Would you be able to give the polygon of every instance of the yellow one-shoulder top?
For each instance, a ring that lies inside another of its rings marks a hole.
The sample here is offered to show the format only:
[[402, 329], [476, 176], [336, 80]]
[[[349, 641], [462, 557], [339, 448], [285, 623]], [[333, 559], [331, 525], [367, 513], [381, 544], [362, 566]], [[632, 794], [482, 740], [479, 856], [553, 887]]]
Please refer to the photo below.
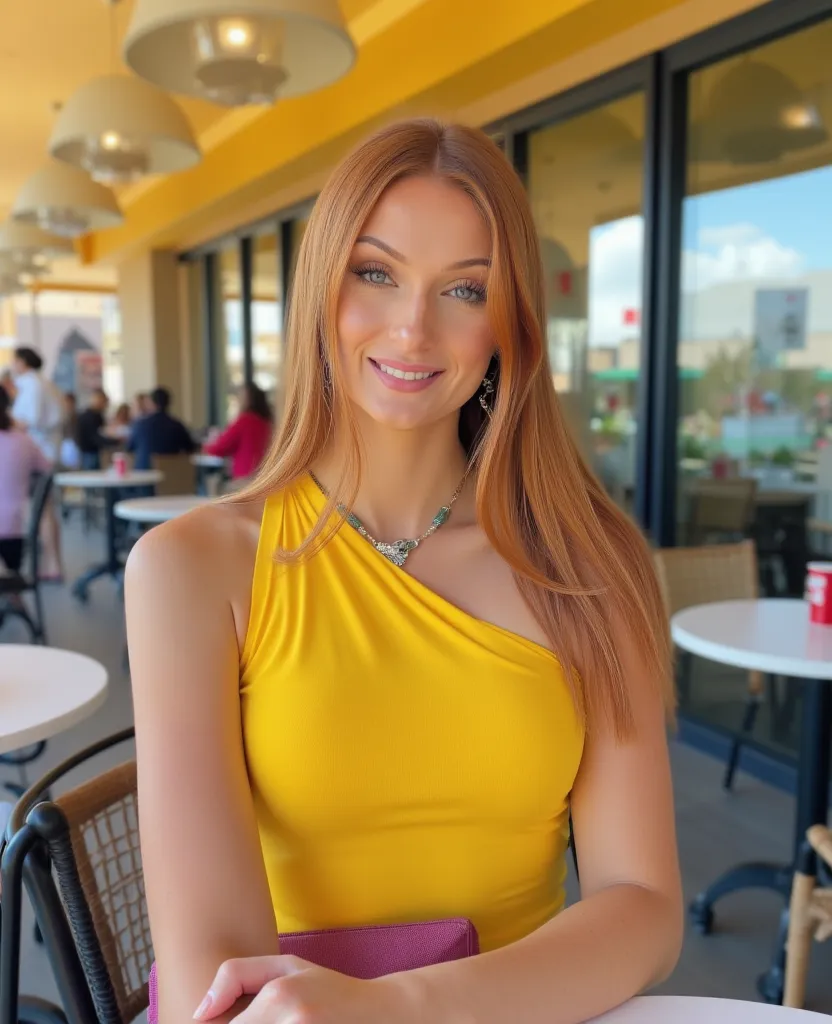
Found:
[[325, 500], [309, 475], [265, 503], [254, 573], [250, 618], [242, 656], [241, 711], [247, 765], [278, 931], [283, 932], [466, 917], [477, 927], [483, 952], [516, 941], [542, 925], [563, 907], [569, 797], [583, 751], [584, 730], [559, 663], [549, 650], [461, 610], [388, 561], [347, 524], [321, 551], [297, 565], [278, 565], [272, 556], [280, 548], [297, 549], [323, 511]]

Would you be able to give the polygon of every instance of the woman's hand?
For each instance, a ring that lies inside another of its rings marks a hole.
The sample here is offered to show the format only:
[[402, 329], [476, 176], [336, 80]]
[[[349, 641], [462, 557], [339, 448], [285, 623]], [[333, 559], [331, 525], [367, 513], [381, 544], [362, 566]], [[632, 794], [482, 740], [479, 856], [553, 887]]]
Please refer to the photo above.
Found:
[[250, 1005], [234, 1019], [235, 1024], [415, 1024], [424, 1020], [413, 1001], [413, 994], [397, 975], [370, 981], [357, 980], [290, 955], [280, 955], [227, 961], [221, 966], [205, 999], [194, 1015], [195, 1020], [209, 1021], [228, 1011], [242, 996], [255, 996]]

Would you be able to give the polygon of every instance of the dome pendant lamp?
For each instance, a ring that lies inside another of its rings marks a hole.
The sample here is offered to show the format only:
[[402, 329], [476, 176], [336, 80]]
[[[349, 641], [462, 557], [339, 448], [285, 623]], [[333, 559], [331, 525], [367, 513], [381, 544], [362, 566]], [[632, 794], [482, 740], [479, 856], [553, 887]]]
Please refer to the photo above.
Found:
[[138, 75], [168, 91], [197, 97], [228, 106], [274, 103], [278, 98], [288, 98], [323, 88], [347, 74], [355, 61], [355, 48], [336, 0], [137, 0], [124, 45], [124, 60]]
[[200, 151], [185, 115], [171, 98], [159, 88], [133, 75], [112, 74], [95, 78], [83, 84], [64, 105], [56, 121], [49, 145], [51, 156], [87, 171], [95, 181], [107, 184], [131, 181], [148, 174], [177, 172], [196, 164], [200, 159]]
[[20, 272], [36, 274], [45, 270], [50, 257], [71, 258], [75, 253], [74, 246], [71, 240], [47, 233], [33, 225], [8, 220], [0, 225], [0, 262], [9, 263]]
[[122, 223], [123, 216], [113, 191], [94, 181], [83, 171], [60, 161], [51, 161], [30, 176], [17, 195], [11, 214], [14, 220], [36, 225], [43, 230], [65, 237], [75, 237], [89, 231], [113, 227]]

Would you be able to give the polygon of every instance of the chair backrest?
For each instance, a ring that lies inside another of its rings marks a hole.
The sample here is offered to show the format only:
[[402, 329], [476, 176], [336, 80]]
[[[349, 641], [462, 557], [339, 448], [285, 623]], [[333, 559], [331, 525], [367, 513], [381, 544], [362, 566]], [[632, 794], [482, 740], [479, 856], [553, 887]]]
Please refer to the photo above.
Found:
[[196, 467], [192, 464], [190, 455], [184, 453], [172, 455], [152, 455], [152, 466], [164, 474], [163, 480], [156, 485], [156, 494], [170, 496], [174, 495], [193, 494], [196, 490]]
[[729, 478], [727, 479], [701, 479], [694, 482], [691, 492], [690, 526], [697, 531], [719, 531], [745, 533], [754, 521], [757, 484], [754, 478]]
[[726, 600], [751, 599], [759, 597], [759, 579], [756, 553], [753, 541], [748, 540], [737, 543], [662, 549], [654, 552], [657, 573], [670, 615], [694, 605]]
[[[48, 860], [28, 854], [24, 876], [59, 986], [64, 1006], [71, 1024], [81, 1024], [76, 1018], [91, 1001], [98, 1024], [128, 1024], [147, 1009], [149, 1000], [148, 979], [154, 957], [145, 896], [139, 838], [135, 761], [130, 761], [102, 774], [53, 800], [39, 803], [27, 816], [25, 829], [38, 834], [48, 853]], [[85, 984], [79, 980], [79, 961]]]
[[39, 573], [39, 559], [40, 551], [39, 538], [41, 522], [53, 485], [53, 476], [49, 474], [39, 474], [35, 479], [30, 508], [30, 515], [26, 541], [29, 564], [30, 580], [37, 581]]

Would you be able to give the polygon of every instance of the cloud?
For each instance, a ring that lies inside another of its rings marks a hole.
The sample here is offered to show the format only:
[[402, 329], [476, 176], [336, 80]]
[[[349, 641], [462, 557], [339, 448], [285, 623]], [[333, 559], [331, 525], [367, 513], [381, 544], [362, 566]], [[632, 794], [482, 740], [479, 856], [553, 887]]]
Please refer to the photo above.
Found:
[[[589, 345], [616, 345], [626, 338], [638, 336], [640, 330], [623, 324], [625, 309], [642, 309], [643, 223], [640, 216], [623, 219], [592, 231], [590, 242], [589, 285]], [[782, 279], [799, 276], [805, 269], [805, 260], [799, 251], [782, 244], [749, 222], [699, 229], [696, 248], [682, 252], [682, 287], [685, 292], [700, 292], [717, 284], [735, 281]]]
[[797, 250], [783, 245], [751, 224], [740, 224], [701, 229], [698, 234], [698, 249], [684, 251], [682, 266], [682, 285], [685, 292], [698, 292], [717, 284], [734, 281], [797, 277], [805, 270], [805, 259]]
[[641, 310], [642, 288], [643, 219], [633, 215], [591, 232], [590, 241], [589, 280], [589, 344], [595, 346], [616, 344], [627, 337], [638, 337], [640, 328], [624, 325], [624, 312], [628, 309]]

